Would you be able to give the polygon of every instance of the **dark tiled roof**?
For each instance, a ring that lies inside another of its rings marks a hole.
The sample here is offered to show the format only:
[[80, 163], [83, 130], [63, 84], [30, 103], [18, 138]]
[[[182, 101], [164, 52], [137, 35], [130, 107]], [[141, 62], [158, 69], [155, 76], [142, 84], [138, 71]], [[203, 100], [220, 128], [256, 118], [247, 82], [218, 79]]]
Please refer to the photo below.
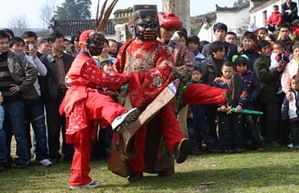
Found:
[[[54, 20], [53, 24], [51, 27], [53, 31], [57, 31], [65, 35], [71, 35], [77, 31], [82, 31], [90, 29], [95, 29], [95, 20]], [[115, 33], [113, 21], [112, 19], [109, 19], [106, 25], [105, 32], [105, 34], [113, 34]]]
[[194, 33], [197, 34], [205, 22], [209, 23], [215, 21], [216, 19], [216, 12], [211, 12], [203, 15], [191, 17], [191, 28], [195, 30]]
[[114, 15], [118, 13], [129, 12], [133, 12], [133, 7], [130, 7], [126, 9], [119, 9], [117, 10], [113, 13]]
[[242, 5], [237, 7], [219, 7], [216, 3], [216, 12], [237, 12], [245, 8], [249, 7], [250, 4], [248, 3], [246, 3]]
[[272, 3], [276, 3], [280, 4], [282, 2], [279, 0], [251, 0], [254, 4], [255, 5], [251, 8], [250, 12], [254, 12], [264, 8], [269, 5], [274, 4]]

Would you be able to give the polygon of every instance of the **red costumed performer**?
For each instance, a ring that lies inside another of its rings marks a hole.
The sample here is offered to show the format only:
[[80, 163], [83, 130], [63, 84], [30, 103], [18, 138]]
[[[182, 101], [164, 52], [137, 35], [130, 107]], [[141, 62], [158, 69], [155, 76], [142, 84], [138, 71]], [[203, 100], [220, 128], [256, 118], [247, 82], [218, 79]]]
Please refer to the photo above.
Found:
[[[135, 12], [133, 14], [131, 22], [131, 30], [135, 31], [136, 38], [125, 43], [120, 49], [115, 65], [117, 72], [122, 73], [131, 73], [131, 76], [128, 89], [128, 93], [132, 107], [137, 107], [141, 109], [145, 108], [173, 79], [173, 60], [172, 56], [168, 51], [166, 45], [156, 40], [159, 35], [159, 27], [156, 6], [148, 5], [139, 5], [134, 7]], [[185, 161], [190, 150], [190, 145], [188, 141], [180, 131], [178, 122], [176, 116], [173, 111], [172, 105], [169, 104], [162, 108], [159, 114], [157, 115], [163, 137], [170, 152], [175, 152], [175, 156], [177, 163], [181, 163]], [[128, 159], [130, 173], [129, 182], [137, 181], [141, 179], [145, 170], [145, 162], [144, 158], [145, 146], [145, 140], [149, 126], [144, 125], [134, 134], [134, 145], [137, 156]]]
[[107, 75], [103, 70], [97, 67], [96, 62], [91, 58], [101, 54], [105, 40], [104, 34], [90, 30], [86, 30], [80, 36], [80, 45], [81, 50], [75, 59], [67, 75], [66, 80], [69, 86], [64, 99], [60, 107], [60, 112], [66, 114], [67, 120], [66, 138], [68, 143], [73, 143], [74, 145], [75, 151], [71, 168], [72, 177], [69, 182], [70, 188], [74, 189], [85, 188], [92, 188], [96, 187], [100, 184], [89, 177], [90, 167], [91, 141], [95, 139], [97, 127], [95, 123], [95, 120], [105, 121], [112, 125], [114, 131], [119, 132], [126, 126], [137, 119], [139, 114], [138, 109], [132, 109], [129, 111], [116, 102], [109, 96], [98, 91], [97, 87], [104, 87], [112, 89], [117, 89], [122, 85], [129, 81], [129, 76], [125, 74], [111, 74]]

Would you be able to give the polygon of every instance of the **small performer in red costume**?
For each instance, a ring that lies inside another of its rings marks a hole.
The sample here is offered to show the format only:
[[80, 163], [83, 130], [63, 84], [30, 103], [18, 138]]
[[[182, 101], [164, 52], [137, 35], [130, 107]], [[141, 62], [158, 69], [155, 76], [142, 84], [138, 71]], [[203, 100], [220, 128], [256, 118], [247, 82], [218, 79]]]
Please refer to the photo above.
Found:
[[93, 180], [89, 177], [90, 167], [91, 141], [95, 138], [97, 129], [96, 120], [98, 121], [111, 124], [115, 132], [119, 132], [130, 123], [134, 121], [138, 118], [139, 113], [138, 109], [134, 108], [129, 111], [118, 103], [115, 103], [111, 97], [104, 93], [99, 92], [98, 87], [105, 87], [114, 90], [118, 90], [121, 86], [129, 81], [129, 76], [125, 74], [118, 74], [114, 73], [106, 74], [103, 70], [98, 67], [92, 57], [100, 54], [103, 48], [104, 42], [106, 41], [103, 34], [92, 30], [87, 30], [82, 33], [79, 38], [81, 51], [76, 57], [67, 75], [67, 83], [69, 86], [64, 99], [60, 107], [60, 112], [66, 114], [67, 120], [66, 138], [68, 143], [73, 143], [74, 145], [75, 151], [71, 168], [72, 177], [69, 182], [70, 188], [74, 189], [85, 188], [93, 188], [99, 186], [98, 182]]

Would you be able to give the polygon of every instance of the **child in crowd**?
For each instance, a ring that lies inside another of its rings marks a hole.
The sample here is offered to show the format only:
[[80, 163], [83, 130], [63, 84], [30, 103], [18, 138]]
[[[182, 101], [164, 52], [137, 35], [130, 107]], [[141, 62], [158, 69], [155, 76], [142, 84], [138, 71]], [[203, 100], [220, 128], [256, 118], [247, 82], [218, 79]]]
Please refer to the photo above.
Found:
[[[187, 118], [189, 139], [192, 146], [192, 154], [196, 155], [201, 153], [200, 149], [201, 147], [201, 139], [204, 141], [207, 146], [209, 152], [214, 152], [218, 151], [217, 144], [217, 140], [210, 135], [206, 113], [207, 105], [190, 105], [189, 107], [190, 111], [188, 114], [188, 120]], [[195, 66], [193, 71], [191, 75], [191, 81], [186, 84], [195, 84], [202, 83], [201, 79], [202, 77], [201, 69], [196, 66]]]
[[185, 33], [181, 31], [176, 31], [173, 35], [171, 39], [171, 41], [174, 41], [179, 42], [179, 43], [188, 47], [188, 39], [186, 33]]
[[[286, 94], [288, 96], [286, 96], [289, 101], [293, 100], [293, 96], [292, 98], [290, 91], [291, 91], [291, 80], [294, 75], [297, 75], [296, 78], [297, 83], [299, 83], [298, 77], [298, 73], [299, 55], [299, 44], [295, 44], [292, 49], [293, 49], [293, 59], [287, 64], [286, 68], [282, 74], [281, 81], [282, 89]], [[296, 90], [299, 90], [299, 86], [298, 89]]]
[[259, 53], [256, 52], [256, 50], [257, 44], [256, 46], [257, 40], [257, 36], [252, 32], [245, 32], [242, 37], [241, 39], [242, 43], [242, 47], [240, 53], [239, 51], [239, 55], [240, 55], [244, 54], [248, 56], [249, 60], [248, 65], [248, 69], [253, 71], [253, 65], [256, 59], [260, 56]]
[[[259, 94], [260, 86], [259, 88], [259, 83], [257, 78], [253, 71], [249, 70], [247, 67], [249, 59], [246, 55], [236, 55], [234, 56], [233, 57], [233, 61], [235, 65], [235, 68], [236, 72], [240, 74], [245, 86], [247, 94], [247, 98], [246, 103], [243, 107], [244, 109], [255, 110], [256, 110], [255, 104], [257, 100]], [[257, 130], [256, 119], [254, 119], [254, 115], [248, 114], [247, 114], [242, 115], [242, 116], [246, 130], [244, 137], [246, 142], [246, 145], [255, 149], [259, 151], [265, 151], [265, 149], [262, 144], [262, 142]]]
[[285, 97], [282, 106], [282, 119], [285, 120], [289, 120], [290, 124], [291, 144], [288, 146], [295, 149], [299, 149], [299, 111], [298, 107], [299, 103], [299, 96], [295, 78], [296, 78], [296, 75], [294, 75], [291, 80], [291, 89], [289, 92], [293, 99], [294, 100], [289, 101], [286, 95]]
[[[286, 66], [289, 62], [289, 55], [285, 50], [285, 46], [282, 42], [278, 40], [279, 41], [274, 42], [273, 45], [273, 49], [271, 55], [271, 63], [270, 70], [276, 69], [276, 70], [282, 74], [286, 67]], [[277, 94], [282, 94], [283, 92], [281, 89], [281, 77], [278, 81], [279, 90]]]
[[[111, 145], [112, 135], [113, 131], [110, 125], [104, 121], [102, 121], [101, 124], [101, 128], [98, 132], [98, 136], [96, 140], [92, 144], [92, 148], [91, 159], [94, 160], [102, 159], [104, 160], [108, 159]], [[113, 60], [109, 59], [101, 62], [97, 65], [106, 73], [109, 74], [114, 73], [113, 66]], [[98, 92], [99, 92], [103, 94], [108, 95], [116, 101], [119, 92], [117, 90], [109, 89], [102, 87], [98, 87]]]
[[114, 64], [115, 58], [109, 55], [110, 49], [108, 41], [106, 39], [106, 42], [104, 44], [104, 48], [102, 50], [101, 54], [99, 56], [95, 56], [93, 57], [96, 61], [98, 65], [103, 61], [108, 60], [112, 60]]
[[257, 35], [257, 39], [260, 40], [264, 40], [265, 38], [268, 34], [268, 30], [264, 27], [260, 28], [259, 29]]
[[199, 51], [200, 44], [200, 40], [198, 36], [197, 35], [193, 35], [189, 37], [188, 38], [188, 45], [189, 45], [188, 47], [190, 52], [194, 52], [193, 53], [195, 57], [196, 63], [196, 65], [199, 67], [204, 59], [205, 58]]
[[267, 21], [268, 25], [268, 27], [271, 29], [272, 28], [274, 32], [281, 24], [282, 20], [281, 15], [279, 11], [279, 7], [278, 5], [274, 5], [273, 7], [273, 11]]
[[109, 53], [110, 56], [116, 58], [118, 53], [118, 42], [116, 40], [112, 39], [108, 39], [108, 43], [110, 48]]
[[273, 48], [273, 44], [276, 40], [276, 38], [274, 34], [268, 34], [265, 38], [265, 40], [269, 42], [272, 48]]
[[[239, 85], [242, 89], [241, 95], [239, 101], [237, 101], [233, 104], [227, 103], [229, 104], [224, 104], [220, 106], [218, 115], [219, 137], [221, 148], [221, 152], [224, 153], [243, 152], [245, 151], [242, 134], [242, 115], [240, 114], [246, 102], [246, 91], [243, 85]], [[227, 89], [230, 81], [232, 79], [234, 70], [233, 66], [231, 62], [224, 62], [222, 69], [222, 76], [215, 79], [215, 86], [222, 88]], [[235, 107], [238, 111], [236, 113], [228, 114], [227, 111], [229, 106]], [[235, 76], [239, 76], [237, 73]], [[242, 84], [242, 81], [239, 82]]]
[[271, 63], [270, 70], [275, 69], [276, 67], [277, 71], [278, 71], [282, 73], [285, 70], [286, 66], [289, 62], [289, 55], [285, 50], [285, 46], [282, 42], [278, 40], [273, 43], [273, 50], [271, 54]]

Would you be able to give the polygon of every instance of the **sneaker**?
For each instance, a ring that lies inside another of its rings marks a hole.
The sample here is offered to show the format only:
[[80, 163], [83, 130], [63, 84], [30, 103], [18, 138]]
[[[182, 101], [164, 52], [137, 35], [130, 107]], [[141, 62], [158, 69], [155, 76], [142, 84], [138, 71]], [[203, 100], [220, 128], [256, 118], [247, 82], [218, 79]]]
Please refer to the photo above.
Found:
[[48, 159], [44, 159], [38, 162], [43, 166], [49, 166], [54, 164]]
[[125, 113], [119, 116], [114, 119], [111, 125], [114, 132], [118, 133], [122, 132], [124, 128], [125, 128], [131, 123], [138, 119], [140, 112], [138, 108], [132, 108], [132, 109]]
[[228, 88], [226, 94], [225, 92], [225, 97], [227, 101], [231, 103], [233, 106], [238, 103], [238, 102], [240, 98], [241, 93], [242, 81], [241, 77], [238, 73], [234, 73], [232, 77]]
[[190, 143], [188, 139], [184, 138], [183, 138], [180, 143], [176, 146], [174, 151], [175, 159], [178, 164], [181, 163], [182, 163], [186, 160], [188, 156], [191, 152], [191, 150], [192, 148]]
[[99, 182], [95, 181], [91, 181], [90, 183], [83, 185], [75, 185], [77, 186], [73, 185], [68, 186], [72, 189], [82, 189], [95, 188], [99, 186], [100, 185]]
[[294, 147], [293, 143], [291, 143], [287, 146], [290, 148], [293, 148]]

